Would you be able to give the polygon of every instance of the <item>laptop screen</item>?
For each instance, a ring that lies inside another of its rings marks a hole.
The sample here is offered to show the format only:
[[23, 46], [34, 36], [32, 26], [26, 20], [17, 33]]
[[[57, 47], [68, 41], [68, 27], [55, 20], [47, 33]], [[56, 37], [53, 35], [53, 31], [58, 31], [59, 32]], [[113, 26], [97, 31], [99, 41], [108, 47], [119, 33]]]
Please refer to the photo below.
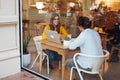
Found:
[[56, 31], [50, 30], [45, 30], [45, 33], [47, 37], [47, 40], [50, 41], [55, 42], [61, 44], [60, 36], [59, 35]]

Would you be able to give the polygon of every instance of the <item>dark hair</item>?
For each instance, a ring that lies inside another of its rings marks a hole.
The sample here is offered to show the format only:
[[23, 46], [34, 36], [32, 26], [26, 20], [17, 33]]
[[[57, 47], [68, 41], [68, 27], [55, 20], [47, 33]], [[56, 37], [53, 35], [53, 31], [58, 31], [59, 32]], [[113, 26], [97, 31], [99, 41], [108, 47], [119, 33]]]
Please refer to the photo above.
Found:
[[57, 24], [54, 28], [53, 21], [57, 15], [59, 18], [59, 14], [58, 14], [54, 12], [55, 13], [52, 13], [50, 20], [50, 29], [53, 30], [54, 30], [54, 29], [56, 26], [56, 30], [59, 34], [60, 32], [60, 20], [58, 24], [58, 26]]
[[79, 16], [78, 22], [78, 26], [82, 26], [84, 29], [89, 28], [90, 28], [91, 24], [89, 19], [90, 18], [86, 17], [81, 16], [80, 18]]

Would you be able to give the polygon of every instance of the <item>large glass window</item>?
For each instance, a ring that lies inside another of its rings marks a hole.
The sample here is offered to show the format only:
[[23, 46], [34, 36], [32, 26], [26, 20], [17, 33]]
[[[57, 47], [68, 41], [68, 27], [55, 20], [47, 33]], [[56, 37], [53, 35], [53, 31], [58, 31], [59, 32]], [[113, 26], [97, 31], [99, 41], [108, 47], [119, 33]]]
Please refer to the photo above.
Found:
[[[55, 11], [56, 12], [60, 15], [60, 19], [61, 23], [65, 27], [69, 34], [72, 34], [72, 37], [78, 37], [76, 36], [80, 33], [76, 30], [78, 30], [76, 26], [77, 22], [77, 18], [82, 15], [86, 16], [90, 16], [90, 12], [89, 8], [98, 7], [95, 5], [100, 3], [100, 0], [22, 0], [22, 9], [21, 7], [22, 14], [21, 12], [22, 16], [21, 21], [22, 25], [21, 32], [22, 35], [21, 35], [22, 53], [22, 60], [23, 68], [48, 79], [58, 80], [62, 80], [61, 73], [62, 73], [61, 70], [63, 69], [59, 69], [59, 62], [56, 62], [55, 60], [54, 65], [55, 67], [56, 68], [48, 70], [50, 71], [48, 75], [47, 70], [47, 65], [46, 58], [45, 56], [45, 60], [43, 60], [42, 68], [42, 72], [40, 74], [40, 60], [39, 62], [40, 57], [38, 49], [40, 49], [41, 48], [37, 48], [35, 41], [35, 37], [40, 36], [41, 36], [44, 29], [44, 26], [50, 22], [51, 13]], [[112, 0], [109, 4], [105, 4], [111, 6], [113, 10], [115, 10], [119, 8], [118, 6], [115, 6], [120, 4], [120, 2], [116, 0], [113, 0], [116, 2], [112, 2]], [[69, 80], [69, 77], [70, 71], [65, 68], [65, 73], [64, 80]], [[101, 9], [103, 8], [102, 6]], [[109, 0], [105, 0], [107, 1]], [[106, 1], [105, 3], [107, 3]]]

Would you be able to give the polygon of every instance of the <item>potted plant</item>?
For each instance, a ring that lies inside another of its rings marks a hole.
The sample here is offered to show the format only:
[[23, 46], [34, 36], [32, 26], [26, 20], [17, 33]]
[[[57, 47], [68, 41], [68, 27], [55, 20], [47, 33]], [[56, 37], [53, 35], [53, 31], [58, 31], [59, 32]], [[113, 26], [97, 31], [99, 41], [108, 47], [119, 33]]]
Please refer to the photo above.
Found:
[[31, 36], [29, 35], [25, 37], [23, 41], [23, 66], [26, 67], [30, 64], [31, 58], [31, 56], [29, 50], [27, 48], [31, 38]]

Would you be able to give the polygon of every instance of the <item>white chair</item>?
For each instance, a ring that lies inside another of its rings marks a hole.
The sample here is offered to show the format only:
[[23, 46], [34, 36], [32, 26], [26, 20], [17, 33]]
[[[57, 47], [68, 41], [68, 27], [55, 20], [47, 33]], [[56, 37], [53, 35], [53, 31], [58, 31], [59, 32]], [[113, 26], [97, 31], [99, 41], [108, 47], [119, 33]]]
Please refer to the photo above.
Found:
[[[40, 55], [40, 42], [37, 41], [42, 39], [42, 36], [36, 36], [34, 37], [33, 38], [36, 48], [37, 52], [37, 55], [30, 68], [32, 68], [36, 62]], [[49, 60], [48, 55], [43, 52], [43, 59], [42, 60], [46, 59], [45, 58], [46, 56], [47, 62], [47, 72], [49, 75]]]
[[[81, 72], [91, 74], [98, 74], [101, 80], [103, 80], [102, 75], [101, 77], [100, 70], [101, 68], [104, 63], [106, 57], [109, 56], [109, 52], [107, 50], [103, 50], [104, 54], [103, 56], [93, 56], [80, 53], [76, 53], [73, 58], [73, 60], [75, 65], [76, 66], [71, 68], [70, 76], [70, 80], [72, 80], [72, 77], [73, 69], [76, 69], [79, 75], [80, 79], [80, 80], [84, 80], [82, 76]], [[93, 59], [94, 57], [94, 62], [92, 67], [91, 70], [89, 70], [81, 69], [78, 65], [78, 63], [76, 61], [77, 56], [83, 56], [87, 58], [92, 58]]]

